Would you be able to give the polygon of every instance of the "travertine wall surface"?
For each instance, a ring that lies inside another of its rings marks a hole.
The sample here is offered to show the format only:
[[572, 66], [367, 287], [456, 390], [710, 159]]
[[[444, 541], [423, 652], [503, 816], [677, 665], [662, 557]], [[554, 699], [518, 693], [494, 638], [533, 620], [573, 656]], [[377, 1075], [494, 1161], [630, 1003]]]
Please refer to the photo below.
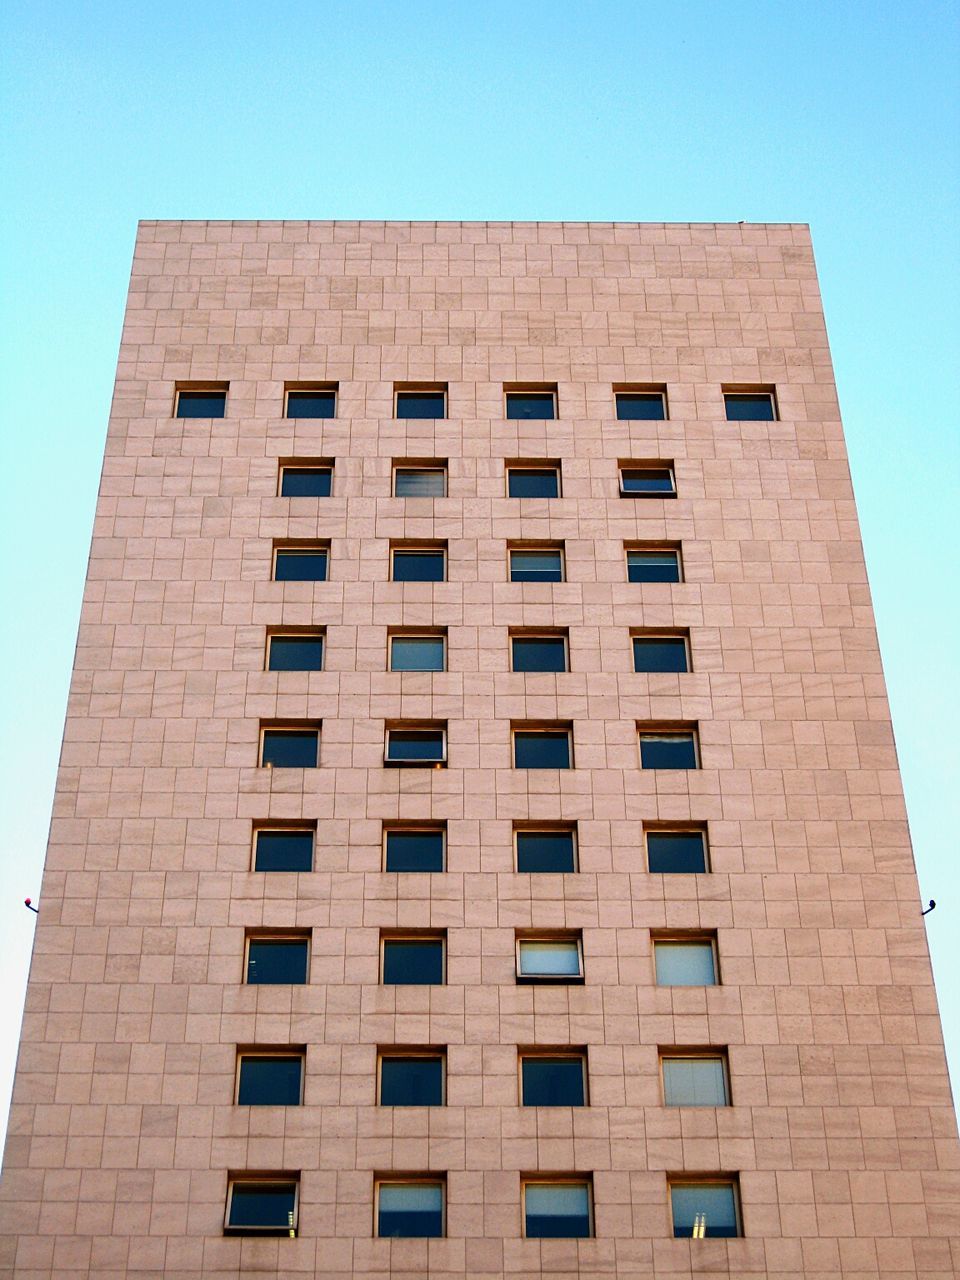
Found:
[[[890, 722], [808, 230], [798, 225], [145, 222], [137, 242], [45, 874], [3, 1183], [1, 1274], [18, 1280], [277, 1276], [825, 1277], [948, 1280], [960, 1267], [960, 1158]], [[373, 1238], [373, 1176], [393, 1169], [446, 1174], [447, 1238], [425, 1242]], [[298, 1239], [224, 1237], [228, 1170], [289, 1170], [301, 1175]], [[542, 1170], [592, 1174], [596, 1238], [552, 1242], [522, 1239], [520, 1175]], [[742, 1239], [673, 1240], [666, 1176], [687, 1171], [739, 1174]], [[591, 1105], [578, 1110], [518, 1106], [517, 1045], [587, 1045]], [[377, 1045], [447, 1045], [447, 1106], [404, 1110], [375, 1106]], [[307, 1044], [305, 1106], [280, 1109], [233, 1106], [237, 1045]], [[658, 1045], [728, 1045], [733, 1106], [716, 1110], [662, 1105]], [[448, 985], [392, 988], [377, 984], [380, 931], [398, 926], [447, 930]], [[244, 930], [266, 926], [312, 930], [311, 981], [293, 988], [243, 985]], [[585, 985], [544, 989], [515, 982], [516, 930], [582, 929]], [[655, 986], [650, 930], [716, 930], [723, 985], [686, 989]], [[443, 875], [387, 874], [380, 870], [384, 820], [446, 819], [449, 863]], [[532, 818], [578, 822], [580, 871], [566, 876], [514, 873], [512, 826]], [[304, 817], [318, 824], [315, 872], [274, 876], [251, 872], [251, 823]], [[663, 877], [644, 870], [642, 824], [672, 819], [707, 824], [711, 873]], [[385, 720], [447, 720], [449, 768], [405, 771], [382, 767]], [[259, 721], [275, 718], [323, 720], [319, 769], [258, 769]], [[571, 721], [576, 765], [569, 772], [511, 769], [510, 721]], [[698, 771], [640, 771], [638, 721], [698, 721], [703, 765]], [[385, 671], [388, 627], [448, 627], [448, 671], [434, 675]], [[569, 627], [570, 673], [511, 674], [507, 632], [521, 626]], [[326, 669], [317, 673], [263, 671], [266, 627], [325, 625]], [[692, 673], [634, 674], [631, 627], [690, 627]], [[556, 585], [509, 583], [505, 548], [516, 538], [564, 542], [568, 580]], [[448, 582], [390, 583], [388, 546], [400, 537], [446, 540]], [[679, 585], [627, 583], [623, 545], [638, 539], [682, 543], [685, 578]], [[271, 546], [286, 538], [330, 540], [328, 582], [271, 582]], [[564, 496], [548, 501], [505, 497], [504, 459], [560, 458]], [[677, 500], [629, 502], [618, 495], [618, 461], [673, 459]], [[332, 498], [277, 498], [278, 458], [334, 458]], [[392, 459], [448, 458], [447, 498], [391, 498]], [[448, 420], [394, 419], [393, 384], [410, 380], [449, 384]], [[668, 421], [617, 422], [612, 387], [624, 383], [666, 383]], [[285, 382], [337, 380], [336, 420], [284, 419]], [[723, 384], [774, 384], [780, 421], [726, 422]], [[503, 385], [557, 383], [557, 421], [505, 421]], [[224, 420], [173, 418], [178, 381], [230, 382]]]

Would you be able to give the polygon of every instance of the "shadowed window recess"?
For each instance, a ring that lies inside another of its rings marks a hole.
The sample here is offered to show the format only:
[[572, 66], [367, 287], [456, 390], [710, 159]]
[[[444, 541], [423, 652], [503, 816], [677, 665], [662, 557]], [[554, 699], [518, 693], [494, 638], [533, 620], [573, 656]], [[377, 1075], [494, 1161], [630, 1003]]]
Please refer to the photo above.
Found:
[[280, 496], [290, 498], [304, 497], [315, 498], [331, 496], [333, 470], [331, 465], [324, 465], [310, 466], [286, 465], [281, 467], [280, 486]]
[[228, 1198], [224, 1230], [227, 1235], [258, 1234], [280, 1236], [296, 1235], [297, 1226], [298, 1202], [298, 1181], [294, 1178], [269, 1178], [261, 1176], [249, 1178], [232, 1178], [228, 1186]]
[[700, 768], [696, 733], [692, 730], [665, 730], [641, 730], [639, 734], [641, 765], [641, 769], [690, 770]]
[[643, 635], [633, 637], [632, 642], [635, 673], [686, 673], [690, 669], [688, 639], [683, 635]]
[[377, 1236], [382, 1237], [405, 1238], [438, 1238], [444, 1235], [444, 1187], [440, 1181], [418, 1181], [411, 1179], [401, 1182], [379, 1181], [377, 1189]]
[[562, 635], [526, 635], [511, 637], [512, 671], [521, 673], [530, 672], [564, 672], [568, 670], [566, 637]]
[[316, 728], [294, 728], [279, 727], [262, 729], [260, 767], [283, 768], [316, 768], [319, 763], [320, 731]]
[[620, 470], [620, 495], [626, 498], [663, 498], [676, 496], [676, 485], [672, 464], [646, 463], [644, 464], [622, 464]]
[[251, 1052], [242, 1054], [238, 1062], [237, 1104], [255, 1106], [301, 1106], [303, 1070], [303, 1053], [289, 1054], [260, 1054]]
[[660, 1055], [665, 1105], [681, 1106], [722, 1107], [730, 1104], [726, 1055], [722, 1053], [683, 1054], [678, 1052], [665, 1051]]
[[619, 391], [615, 394], [617, 419], [622, 421], [639, 420], [662, 420], [666, 418], [666, 394], [661, 388], [641, 391]]
[[777, 419], [776, 397], [772, 390], [760, 390], [725, 391], [723, 397], [727, 421], [772, 421]]
[[441, 635], [395, 635], [390, 638], [390, 671], [440, 672], [445, 670], [445, 638]]
[[586, 1059], [582, 1053], [570, 1054], [522, 1053], [520, 1062], [522, 1106], [565, 1106], [578, 1107], [586, 1105]]
[[315, 833], [313, 829], [277, 828], [257, 829], [254, 836], [254, 870], [258, 872], [311, 872], [313, 868]]
[[393, 470], [393, 493], [395, 497], [413, 498], [417, 497], [434, 498], [445, 497], [447, 485], [447, 471], [445, 465], [432, 465], [414, 466], [397, 464]]
[[441, 582], [445, 580], [446, 557], [444, 549], [424, 547], [393, 548], [391, 555], [392, 580], [396, 582]]
[[285, 418], [316, 419], [331, 419], [336, 417], [336, 408], [337, 392], [335, 387], [322, 387], [288, 388], [286, 392]]
[[176, 394], [175, 417], [183, 419], [201, 418], [218, 419], [225, 417], [227, 393], [226, 388], [213, 389], [179, 389]]
[[523, 420], [527, 419], [542, 420], [554, 419], [557, 415], [557, 397], [555, 389], [544, 388], [537, 390], [507, 391], [506, 396], [506, 419], [511, 420]]
[[573, 829], [516, 830], [516, 849], [517, 869], [518, 873], [572, 873], [576, 871], [576, 839]]
[[385, 764], [389, 766], [438, 766], [446, 764], [446, 733], [443, 727], [411, 727], [388, 728], [386, 735]]
[[276, 634], [268, 637], [268, 658], [267, 669], [271, 671], [320, 671], [323, 665], [324, 637], [322, 633], [304, 633], [291, 634]]
[[680, 554], [678, 550], [669, 548], [627, 549], [627, 573], [628, 581], [634, 583], [652, 583], [656, 582], [675, 583], [682, 581]]
[[445, 848], [445, 833], [443, 827], [409, 829], [401, 828], [385, 830], [384, 871], [393, 873], [442, 872], [444, 868]]
[[715, 942], [710, 937], [699, 937], [660, 939], [654, 941], [654, 957], [657, 986], [706, 986], [717, 985], [719, 981]]
[[586, 1238], [592, 1235], [590, 1186], [587, 1181], [556, 1181], [543, 1182], [526, 1181], [523, 1188], [524, 1210], [524, 1233], [527, 1238]]
[[251, 985], [265, 985], [304, 984], [307, 980], [309, 957], [309, 941], [307, 937], [250, 937], [247, 944], [246, 982]]
[[567, 728], [545, 728], [515, 729], [513, 733], [514, 747], [514, 768], [519, 769], [571, 769], [571, 731]]
[[396, 391], [396, 418], [401, 419], [444, 419], [446, 415], [446, 392], [442, 389], [409, 389]]
[[444, 1089], [445, 1059], [442, 1053], [419, 1053], [384, 1051], [379, 1058], [379, 1106], [444, 1106]]
[[520, 981], [575, 983], [583, 981], [584, 972], [581, 940], [578, 936], [519, 938], [517, 944], [517, 976]]
[[514, 464], [507, 467], [507, 488], [508, 498], [542, 498], [551, 499], [560, 497], [560, 464]]
[[442, 985], [445, 981], [445, 945], [443, 936], [386, 937], [382, 943], [382, 985]]
[[706, 833], [702, 830], [696, 829], [662, 830], [654, 829], [646, 831], [648, 869], [651, 873], [666, 874], [692, 874], [708, 872]]
[[741, 1235], [736, 1185], [732, 1179], [719, 1179], [699, 1182], [678, 1181], [671, 1183], [670, 1190], [674, 1237], [681, 1238], [715, 1238], [736, 1237]]
[[532, 582], [555, 583], [564, 581], [564, 561], [563, 550], [558, 549], [514, 549], [510, 551], [510, 581], [515, 582]]
[[275, 553], [274, 576], [275, 581], [310, 581], [321, 582], [327, 580], [329, 548], [320, 546], [278, 548]]

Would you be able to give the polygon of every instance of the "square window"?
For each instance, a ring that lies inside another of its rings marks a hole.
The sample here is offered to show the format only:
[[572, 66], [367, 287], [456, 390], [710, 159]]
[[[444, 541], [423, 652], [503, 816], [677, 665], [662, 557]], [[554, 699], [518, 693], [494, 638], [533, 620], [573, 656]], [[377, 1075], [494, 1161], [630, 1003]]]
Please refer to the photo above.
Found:
[[446, 763], [446, 737], [445, 730], [441, 728], [388, 728], [386, 736], [385, 764], [397, 766], [436, 766]]
[[299, 985], [307, 982], [309, 950], [309, 939], [304, 936], [280, 936], [266, 937], [256, 936], [248, 938], [247, 947], [246, 982], [251, 985]]
[[564, 562], [562, 549], [511, 549], [510, 554], [510, 581], [515, 582], [532, 582], [555, 583], [564, 581]]
[[260, 828], [254, 832], [254, 872], [311, 872], [313, 868], [315, 833], [312, 828]]
[[524, 1214], [524, 1235], [528, 1238], [586, 1238], [592, 1235], [590, 1187], [586, 1180], [568, 1181], [555, 1180], [543, 1182], [526, 1181], [523, 1186]]
[[615, 392], [617, 420], [664, 420], [666, 416], [666, 396], [664, 390], [629, 391]]
[[726, 421], [774, 421], [777, 417], [774, 392], [762, 391], [724, 392]]
[[396, 582], [441, 582], [445, 580], [445, 551], [441, 548], [393, 548], [392, 553], [392, 580]]
[[304, 728], [264, 728], [261, 737], [260, 767], [285, 768], [314, 768], [318, 766], [319, 754], [319, 730]]
[[285, 418], [316, 419], [331, 419], [336, 417], [336, 405], [337, 391], [335, 387], [317, 387], [313, 388], [286, 389]]
[[507, 470], [507, 493], [510, 498], [560, 498], [560, 470], [558, 465], [551, 464], [542, 466], [532, 465], [527, 466], [521, 465], [509, 466]]
[[661, 1063], [665, 1104], [673, 1106], [691, 1106], [718, 1107], [730, 1105], [726, 1056], [722, 1053], [685, 1054], [666, 1051], [661, 1054]]
[[443, 872], [445, 868], [445, 830], [441, 827], [431, 828], [388, 828], [385, 833], [384, 870], [391, 873], [428, 873]]
[[514, 744], [514, 767], [518, 769], [569, 769], [571, 765], [571, 737], [569, 729], [516, 729], [513, 734]]
[[445, 947], [443, 936], [412, 936], [385, 938], [382, 943], [382, 985], [441, 985], [445, 983]]
[[204, 418], [219, 419], [224, 418], [227, 393], [226, 388], [212, 388], [208, 389], [183, 389], [177, 391], [175, 417], [182, 419]]
[[687, 638], [682, 635], [644, 635], [633, 637], [634, 671], [640, 673], [684, 673], [690, 670]]
[[434, 1180], [409, 1180], [400, 1181], [379, 1181], [377, 1185], [377, 1236], [397, 1238], [438, 1238], [444, 1235], [444, 1191], [442, 1182]]
[[670, 1189], [674, 1236], [678, 1238], [725, 1238], [741, 1236], [735, 1183], [731, 1179], [671, 1182]]
[[586, 1106], [586, 1059], [583, 1053], [564, 1053], [548, 1054], [539, 1053], [522, 1053], [520, 1058], [521, 1080], [521, 1106]]
[[271, 671], [320, 671], [323, 665], [324, 638], [322, 633], [276, 634], [268, 636], [268, 654], [267, 669]]
[[705, 831], [692, 830], [646, 830], [648, 869], [651, 873], [669, 874], [686, 873], [703, 873], [708, 870]]
[[635, 498], [649, 497], [654, 498], [676, 497], [676, 485], [672, 465], [646, 464], [622, 464], [620, 468], [620, 493], [622, 497]]
[[696, 735], [693, 731], [643, 731], [639, 733], [641, 764], [642, 769], [678, 770], [689, 770], [699, 768]]
[[685, 939], [677, 938], [654, 940], [654, 954], [657, 986], [711, 986], [719, 983], [715, 943], [710, 937], [694, 937]]
[[295, 1178], [285, 1177], [260, 1177], [251, 1178], [232, 1178], [229, 1183], [224, 1233], [233, 1235], [260, 1234], [283, 1236], [296, 1233], [298, 1206], [298, 1183]]
[[511, 420], [525, 420], [529, 419], [542, 420], [554, 419], [557, 415], [557, 402], [556, 391], [551, 388], [541, 390], [515, 391], [506, 393], [506, 419]]
[[634, 583], [648, 583], [655, 582], [678, 583], [682, 580], [679, 550], [668, 548], [659, 549], [627, 549], [627, 571], [628, 581]]
[[397, 390], [396, 395], [396, 418], [401, 419], [444, 419], [446, 415], [446, 391], [439, 389], [424, 389], [422, 390]]
[[327, 580], [328, 560], [328, 548], [312, 545], [311, 547], [279, 548], [275, 551], [274, 581], [323, 581]]
[[428, 635], [415, 636], [409, 635], [395, 635], [390, 638], [390, 671], [441, 672], [445, 670], [445, 640], [444, 636]]
[[301, 497], [317, 498], [331, 496], [332, 488], [332, 467], [328, 465], [282, 465], [280, 472], [280, 491], [279, 496], [288, 498]]
[[576, 871], [576, 847], [575, 834], [572, 829], [544, 829], [540, 830], [516, 830], [516, 856], [518, 873], [572, 873]]
[[567, 642], [565, 637], [552, 635], [532, 636], [513, 636], [511, 640], [512, 660], [512, 671], [521, 673], [536, 672], [564, 672], [568, 670], [567, 659]]
[[520, 938], [517, 943], [517, 979], [521, 981], [576, 983], [582, 981], [584, 976], [582, 950], [579, 936], [562, 937]]
[[236, 1105], [265, 1106], [300, 1106], [302, 1101], [303, 1053], [294, 1054], [270, 1053], [244, 1053], [239, 1056], [238, 1063]]
[[440, 1053], [420, 1053], [383, 1051], [379, 1058], [379, 1090], [378, 1103], [382, 1106], [410, 1106], [419, 1107], [444, 1105], [444, 1055]]
[[393, 474], [393, 496], [407, 498], [418, 497], [437, 498], [444, 497], [446, 493], [447, 473], [445, 466], [395, 466]]

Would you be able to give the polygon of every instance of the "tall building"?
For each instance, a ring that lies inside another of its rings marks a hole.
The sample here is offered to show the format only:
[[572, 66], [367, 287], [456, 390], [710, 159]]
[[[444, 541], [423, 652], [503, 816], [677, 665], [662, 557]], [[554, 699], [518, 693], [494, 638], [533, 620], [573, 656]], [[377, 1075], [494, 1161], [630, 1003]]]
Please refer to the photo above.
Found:
[[781, 1280], [945, 1280], [959, 1268], [960, 1157], [899, 776], [809, 235], [804, 225], [255, 222], [144, 222], [137, 241], [38, 921], [6, 1160], [0, 1274], [22, 1280], [225, 1280], [230, 1277], [769, 1277]]

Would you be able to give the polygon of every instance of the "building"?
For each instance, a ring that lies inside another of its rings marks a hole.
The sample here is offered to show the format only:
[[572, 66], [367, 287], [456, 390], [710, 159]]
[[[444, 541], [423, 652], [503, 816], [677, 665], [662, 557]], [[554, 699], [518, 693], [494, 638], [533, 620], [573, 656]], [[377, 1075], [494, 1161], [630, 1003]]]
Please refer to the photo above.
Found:
[[23, 1280], [187, 1280], [235, 1277], [742, 1277], [947, 1280], [959, 1267], [960, 1157], [901, 789], [809, 235], [801, 225], [144, 222], [137, 241], [45, 873], [6, 1160], [0, 1274]]

